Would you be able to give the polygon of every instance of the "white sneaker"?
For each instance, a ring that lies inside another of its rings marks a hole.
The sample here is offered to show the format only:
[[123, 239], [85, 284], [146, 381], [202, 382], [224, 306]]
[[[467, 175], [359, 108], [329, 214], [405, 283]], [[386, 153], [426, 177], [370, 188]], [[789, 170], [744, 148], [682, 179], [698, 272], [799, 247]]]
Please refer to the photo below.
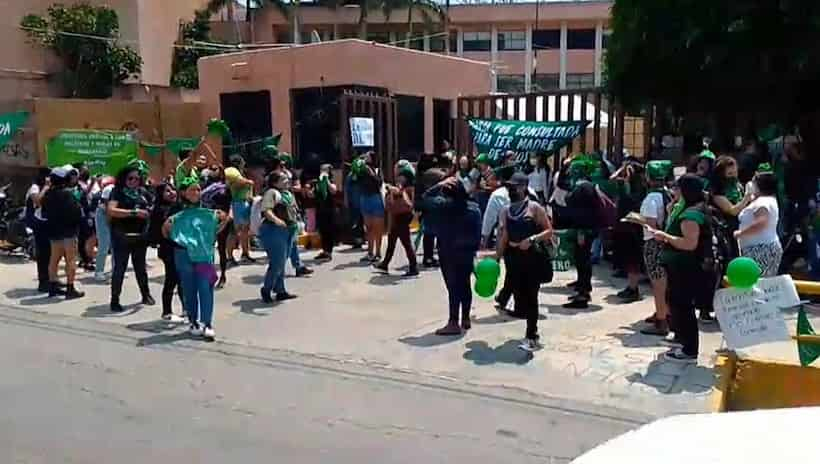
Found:
[[198, 325], [191, 325], [188, 332], [191, 336], [198, 337], [202, 336], [204, 332], [202, 327]]
[[526, 339], [519, 345], [519, 349], [527, 352], [532, 353], [539, 350], [543, 348], [539, 341], [534, 339]]
[[182, 317], [175, 314], [167, 314], [162, 316], [162, 320], [173, 323], [182, 323], [186, 322], [186, 319]]
[[206, 327], [205, 329], [204, 327], [204, 337], [206, 340], [213, 341], [215, 338], [215, 333], [214, 329], [210, 327]]

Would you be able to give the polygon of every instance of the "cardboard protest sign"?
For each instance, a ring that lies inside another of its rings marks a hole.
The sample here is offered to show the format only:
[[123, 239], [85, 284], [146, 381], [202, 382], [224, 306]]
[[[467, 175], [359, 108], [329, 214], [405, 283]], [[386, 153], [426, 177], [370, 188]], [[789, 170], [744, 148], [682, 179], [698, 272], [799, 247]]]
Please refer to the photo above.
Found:
[[468, 122], [474, 143], [479, 153], [486, 153], [493, 160], [499, 160], [508, 150], [516, 153], [515, 163], [525, 163], [530, 152], [552, 152], [560, 149], [569, 144], [576, 138], [583, 135], [590, 121], [567, 121], [545, 122], [469, 119]]
[[777, 276], [779, 277], [760, 279], [756, 288], [748, 289], [727, 288], [716, 291], [714, 302], [714, 308], [729, 349], [737, 349], [767, 343], [791, 340], [781, 309], [800, 304], [790, 276]]

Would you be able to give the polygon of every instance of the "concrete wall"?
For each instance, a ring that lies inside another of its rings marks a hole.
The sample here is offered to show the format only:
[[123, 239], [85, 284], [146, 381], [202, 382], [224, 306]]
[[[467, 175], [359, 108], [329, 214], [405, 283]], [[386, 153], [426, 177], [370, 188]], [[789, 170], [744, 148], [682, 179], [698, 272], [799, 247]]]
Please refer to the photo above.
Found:
[[[344, 40], [282, 49], [264, 50], [203, 58], [199, 61], [200, 93], [203, 120], [220, 115], [219, 98], [221, 93], [268, 90], [271, 94], [273, 133], [283, 133], [281, 148], [286, 151], [292, 151], [290, 100], [289, 89], [356, 84], [385, 88], [394, 94], [421, 96], [425, 98], [425, 151], [434, 151], [433, 128], [433, 99], [455, 100], [459, 95], [475, 95], [488, 93], [492, 89], [488, 64], [355, 40]], [[241, 78], [235, 78], [232, 65], [245, 63]]]

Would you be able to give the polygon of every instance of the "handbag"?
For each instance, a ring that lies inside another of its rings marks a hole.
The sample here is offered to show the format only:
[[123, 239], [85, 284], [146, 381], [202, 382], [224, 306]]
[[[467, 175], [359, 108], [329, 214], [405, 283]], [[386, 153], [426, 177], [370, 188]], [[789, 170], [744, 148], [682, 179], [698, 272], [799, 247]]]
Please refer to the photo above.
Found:
[[555, 247], [551, 239], [550, 241], [546, 242], [542, 241], [536, 242], [533, 246], [534, 251], [538, 257], [538, 265], [537, 269], [541, 283], [549, 283], [553, 280], [554, 274], [552, 262], [555, 256]]

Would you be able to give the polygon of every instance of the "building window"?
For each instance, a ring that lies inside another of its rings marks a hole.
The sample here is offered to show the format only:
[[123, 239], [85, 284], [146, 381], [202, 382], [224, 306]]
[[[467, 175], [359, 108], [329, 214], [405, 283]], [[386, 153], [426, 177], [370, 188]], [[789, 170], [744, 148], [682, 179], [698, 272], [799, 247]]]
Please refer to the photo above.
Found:
[[445, 37], [443, 33], [439, 34], [429, 38], [430, 46], [430, 50], [428, 51], [442, 53], [445, 51], [446, 43]]
[[590, 88], [594, 87], [594, 74], [567, 74], [566, 79], [566, 89], [577, 89]]
[[457, 53], [458, 51], [458, 32], [456, 31], [451, 31], [450, 34], [450, 52], [453, 53]]
[[490, 51], [491, 47], [491, 34], [488, 32], [463, 32], [463, 49], [465, 52], [480, 51]]
[[423, 51], [424, 49], [424, 33], [414, 33], [410, 40], [410, 47], [411, 49]]
[[514, 50], [525, 50], [526, 46], [526, 33], [523, 31], [505, 31], [498, 33], [498, 50], [505, 50], [509, 51]]
[[567, 31], [567, 48], [571, 50], [595, 50], [595, 37], [596, 33], [594, 29], [576, 29]]
[[532, 37], [533, 47], [535, 50], [554, 49], [560, 49], [560, 38], [561, 34], [560, 30], [533, 30]]
[[514, 94], [523, 93], [525, 90], [525, 80], [523, 75], [497, 75], [497, 88], [498, 92]]
[[559, 74], [536, 74], [533, 84], [533, 91], [547, 91], [559, 89], [560, 78]]

